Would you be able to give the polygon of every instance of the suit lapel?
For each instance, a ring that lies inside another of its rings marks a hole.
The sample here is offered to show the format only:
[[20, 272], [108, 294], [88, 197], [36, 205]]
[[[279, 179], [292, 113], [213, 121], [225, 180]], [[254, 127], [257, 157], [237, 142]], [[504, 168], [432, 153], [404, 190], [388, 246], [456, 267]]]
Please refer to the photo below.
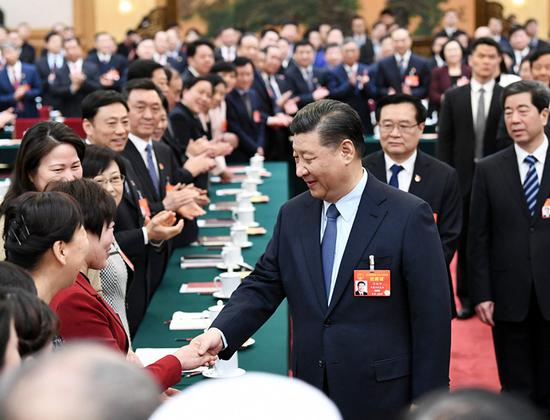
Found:
[[384, 183], [387, 183], [387, 179], [385, 165], [384, 155], [383, 151], [377, 151], [372, 161], [373, 165], [371, 169], [372, 174], [379, 180]]
[[494, 152], [494, 148], [490, 149], [487, 149], [487, 145], [491, 143], [495, 143], [494, 137], [488, 137], [490, 136], [494, 136], [494, 129], [489, 128], [492, 125], [499, 124], [501, 116], [500, 107], [500, 97], [501, 89], [499, 85], [495, 83], [491, 99], [491, 102], [488, 114], [487, 115], [487, 124], [485, 129], [484, 138], [484, 156]]
[[[148, 169], [141, 155], [130, 140], [129, 140], [125, 148], [125, 151], [129, 160], [134, 167], [134, 171], [140, 179], [143, 188], [147, 188], [149, 196], [155, 198], [154, 202], [158, 200], [158, 195], [150, 177]], [[146, 190], [141, 193], [147, 194]]]
[[370, 243], [385, 215], [386, 211], [380, 207], [380, 204], [386, 200], [385, 195], [380, 191], [379, 187], [381, 184], [374, 176], [370, 175], [359, 205], [358, 209], [345, 249], [341, 262], [330, 304], [326, 316], [327, 318], [337, 305], [353, 276], [353, 271]]
[[538, 197], [534, 215], [532, 222], [533, 224], [541, 218], [541, 211], [546, 199], [550, 197], [550, 147], [548, 147], [544, 166], [542, 179], [540, 185]]
[[506, 152], [502, 154], [503, 164], [502, 169], [503, 175], [511, 191], [511, 196], [517, 200], [522, 212], [527, 219], [531, 218], [527, 205], [519, 172], [517, 161], [517, 156], [513, 146], [510, 146]]
[[425, 178], [427, 179], [427, 173], [429, 169], [430, 162], [426, 159], [423, 153], [418, 149], [413, 172], [413, 174], [408, 192], [414, 195], [419, 196], [423, 196], [421, 192], [425, 189], [426, 183], [421, 181]]
[[320, 306], [324, 312], [326, 309], [326, 301], [325, 290], [323, 286], [323, 279], [320, 237], [321, 216], [322, 206], [322, 201], [310, 197], [305, 210], [302, 214], [301, 233], [300, 237], [306, 264], [310, 275], [311, 287], [314, 290]]
[[[471, 89], [470, 85], [466, 85], [463, 90], [463, 95], [459, 95], [463, 102], [456, 109], [463, 110], [465, 117], [464, 121], [467, 125], [467, 131], [471, 133], [475, 133], [474, 122], [471, 100]], [[467, 140], [471, 145], [473, 147], [475, 147], [475, 136], [471, 136], [471, 138]]]

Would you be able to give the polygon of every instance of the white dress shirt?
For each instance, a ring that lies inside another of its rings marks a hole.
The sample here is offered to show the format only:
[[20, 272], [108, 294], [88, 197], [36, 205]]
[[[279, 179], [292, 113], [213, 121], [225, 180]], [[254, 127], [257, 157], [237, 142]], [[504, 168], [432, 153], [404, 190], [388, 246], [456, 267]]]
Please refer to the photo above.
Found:
[[348, 76], [349, 79], [350, 75], [351, 75], [355, 74], [356, 76], [358, 72], [358, 63], [355, 63], [351, 66], [344, 64], [344, 68]]
[[403, 67], [406, 69], [408, 67], [410, 59], [412, 53], [411, 50], [409, 50], [402, 56], [397, 53], [394, 54], [398, 67], [401, 71], [400, 65], [401, 63], [401, 59], [403, 59]]
[[[360, 180], [357, 184], [350, 192], [335, 203], [340, 215], [337, 220], [337, 234], [333, 267], [331, 279], [331, 285], [328, 302], [331, 300], [340, 265], [347, 243], [357, 212], [360, 201], [368, 179], [368, 175], [365, 169], [363, 169], [363, 174]], [[321, 219], [320, 242], [322, 241], [326, 225], [326, 212], [331, 203], [324, 201], [323, 203]]]
[[11, 84], [15, 86], [16, 82], [21, 83], [22, 79], [22, 66], [21, 61], [17, 61], [13, 66], [6, 66], [7, 73]]
[[493, 79], [482, 86], [475, 78], [470, 79], [471, 97], [472, 117], [475, 126], [477, 114], [480, 90], [483, 86], [484, 91], [485, 117], [488, 115], [492, 98], [493, 91], [495, 83], [495, 80]]
[[403, 167], [404, 169], [399, 172], [397, 176], [398, 180], [398, 186], [401, 191], [408, 192], [412, 179], [414, 175], [414, 168], [415, 162], [417, 155], [416, 149], [408, 159], [401, 163], [398, 163], [392, 160], [388, 155], [384, 153], [384, 158], [385, 162], [387, 183], [389, 184], [390, 179], [392, 175], [391, 167], [395, 164]]
[[97, 55], [100, 62], [104, 62], [106, 63], [110, 62], [112, 55], [110, 54], [102, 54], [104, 53], [97, 52]]
[[53, 69], [55, 63], [55, 68], [58, 69], [63, 66], [63, 56], [60, 52], [59, 54], [47, 53], [47, 59], [50, 70]]
[[[144, 162], [146, 167], [148, 167], [147, 160], [148, 162], [146, 148], [149, 143], [153, 148], [153, 140], [149, 139], [148, 141], [140, 138], [131, 133], [130, 133], [128, 137], [140, 154]], [[155, 172], [157, 173], [157, 177], [159, 177], [158, 162], [157, 164], [156, 156], [153, 149], [152, 154]]]
[[535, 164], [535, 168], [538, 177], [539, 187], [542, 180], [543, 171], [548, 148], [548, 138], [544, 135], [544, 141], [533, 153], [529, 153], [523, 149], [514, 142], [514, 148], [516, 153], [521, 183], [523, 186], [529, 168], [529, 164], [523, 161], [529, 155], [533, 156], [538, 160]]
[[168, 58], [167, 54], [160, 54], [155, 52], [153, 56], [153, 60], [159, 64], [163, 65], [163, 66], [167, 64]]
[[70, 74], [78, 73], [82, 73], [83, 63], [83, 59], [80, 59], [74, 62], [67, 61], [67, 64], [69, 68]]

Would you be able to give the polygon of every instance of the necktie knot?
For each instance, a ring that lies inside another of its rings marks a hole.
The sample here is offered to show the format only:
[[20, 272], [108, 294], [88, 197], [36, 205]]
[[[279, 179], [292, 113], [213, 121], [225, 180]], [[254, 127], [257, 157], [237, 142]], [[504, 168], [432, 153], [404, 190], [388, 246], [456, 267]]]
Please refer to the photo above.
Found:
[[390, 171], [392, 172], [392, 175], [397, 176], [404, 168], [400, 165], [394, 164], [390, 167]]
[[326, 213], [326, 217], [329, 219], [336, 219], [338, 218], [340, 214], [335, 204], [331, 204], [328, 208]]
[[479, 92], [482, 96], [485, 92], [485, 90], [482, 86], [479, 90]]
[[145, 149], [148, 154], [152, 153], [152, 148], [151, 144], [147, 144], [147, 145]]
[[533, 166], [538, 161], [537, 158], [532, 155], [529, 155], [525, 157], [524, 162], [528, 164], [530, 165], [528, 166]]

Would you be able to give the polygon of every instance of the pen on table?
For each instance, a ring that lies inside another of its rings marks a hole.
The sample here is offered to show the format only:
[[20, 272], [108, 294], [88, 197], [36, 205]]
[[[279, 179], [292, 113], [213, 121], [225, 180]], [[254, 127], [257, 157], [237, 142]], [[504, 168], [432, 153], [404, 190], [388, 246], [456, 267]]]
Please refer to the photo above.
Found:
[[203, 372], [200, 371], [195, 371], [197, 372], [194, 372], [184, 375], [185, 378], [188, 378], [199, 375]]
[[188, 338], [175, 338], [174, 341], [180, 342], [182, 341], [189, 342], [193, 340], [193, 338], [186, 337]]
[[167, 320], [163, 321], [163, 324], [168, 325], [171, 323], [171, 320]]

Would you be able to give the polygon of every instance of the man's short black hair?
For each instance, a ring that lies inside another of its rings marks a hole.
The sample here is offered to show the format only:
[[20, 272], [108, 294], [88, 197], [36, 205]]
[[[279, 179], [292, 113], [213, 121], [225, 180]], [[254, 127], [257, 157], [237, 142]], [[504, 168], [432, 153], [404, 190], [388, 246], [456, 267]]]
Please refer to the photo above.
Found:
[[331, 99], [325, 99], [308, 104], [297, 113], [289, 127], [292, 135], [308, 133], [315, 131], [318, 133], [321, 145], [335, 147], [339, 146], [343, 140], [348, 139], [352, 141], [359, 157], [361, 155], [364, 147], [363, 128], [361, 120], [357, 112], [347, 104]]
[[367, 284], [363, 281], [360, 281], [356, 284], [358, 285], [362, 285], [360, 284], [365, 285]]
[[416, 113], [415, 117], [417, 124], [424, 123], [427, 117], [427, 110], [419, 99], [411, 95], [403, 94], [397, 94], [393, 95], [387, 95], [378, 100], [375, 113], [376, 121], [379, 122], [380, 120], [381, 111], [385, 106], [392, 105], [396, 105], [400, 104], [405, 103], [411, 104], [415, 109]]
[[507, 98], [510, 96], [522, 93], [531, 93], [531, 103], [538, 109], [539, 113], [544, 109], [549, 107], [550, 97], [550, 90], [540, 82], [528, 80], [521, 80], [505, 87], [502, 96], [502, 106], [503, 110]]
[[147, 59], [137, 59], [129, 65], [127, 73], [127, 80], [129, 81], [134, 79], [143, 78], [152, 78], [154, 70], [161, 69], [164, 67], [153, 60]]
[[215, 63], [212, 67], [210, 71], [212, 73], [218, 74], [219, 73], [234, 73], [236, 72], [235, 65], [231, 62], [220, 61], [220, 62]]
[[161, 91], [151, 79], [147, 78], [140, 78], [134, 79], [129, 81], [125, 86], [122, 93], [123, 94], [123, 98], [127, 101], [131, 91], [136, 90], [154, 90], [158, 94], [161, 101], [164, 96]]
[[116, 103], [120, 103], [128, 110], [127, 104], [122, 95], [118, 92], [114, 90], [97, 90], [87, 95], [82, 101], [81, 106], [82, 118], [92, 121], [100, 108], [106, 106]]
[[308, 46], [315, 50], [315, 48], [312, 43], [305, 39], [303, 39], [295, 43], [294, 51], [296, 51], [299, 47]]
[[479, 45], [487, 45], [493, 47], [497, 50], [499, 56], [502, 56], [502, 50], [499, 44], [493, 38], [487, 37], [482, 37], [474, 40], [471, 45], [470, 50], [472, 54]]
[[188, 45], [187, 50], [187, 56], [190, 57], [194, 57], [196, 53], [198, 48], [203, 45], [209, 47], [214, 53], [215, 48], [213, 44], [208, 40], [203, 38], [200, 38], [193, 42]]
[[50, 39], [54, 36], [59, 36], [62, 40], [62, 36], [59, 33], [54, 31], [51, 31], [47, 33], [44, 39], [45, 43], [48, 43]]
[[380, 16], [385, 15], [393, 16], [394, 18], [395, 14], [391, 8], [384, 8], [380, 13], [379, 17]]
[[186, 80], [184, 80], [183, 85], [183, 90], [187, 90], [192, 88], [193, 86], [202, 81], [205, 81], [211, 84], [213, 89], [214, 86], [211, 78], [207, 75], [207, 76], [196, 77], [192, 77]]
[[526, 30], [524, 26], [520, 25], [516, 25], [512, 27], [509, 32], [509, 38], [511, 38], [513, 34], [519, 31], [522, 31], [526, 33]]
[[535, 62], [539, 60], [542, 56], [550, 54], [550, 47], [542, 47], [544, 48], [536, 49], [533, 53], [528, 56], [528, 59], [531, 65]]
[[243, 67], [249, 64], [252, 65], [253, 68], [254, 66], [251, 60], [245, 57], [236, 57], [233, 63], [235, 67], [235, 68], [242, 67]]

